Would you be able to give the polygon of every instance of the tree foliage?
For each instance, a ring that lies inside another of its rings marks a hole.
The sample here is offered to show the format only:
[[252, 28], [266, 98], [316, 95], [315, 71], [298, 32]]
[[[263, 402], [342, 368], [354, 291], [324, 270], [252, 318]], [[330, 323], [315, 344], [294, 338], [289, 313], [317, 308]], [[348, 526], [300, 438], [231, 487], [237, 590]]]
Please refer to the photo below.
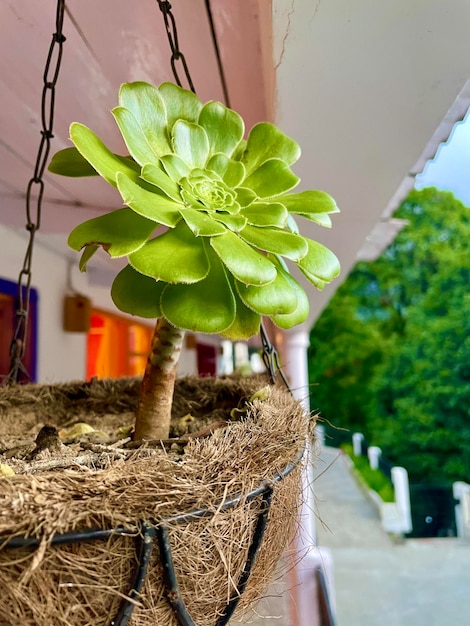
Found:
[[327, 307], [311, 332], [310, 377], [312, 385], [312, 406], [318, 406], [324, 416], [336, 425], [362, 431], [394, 461], [406, 467], [414, 481], [470, 480], [470, 308], [470, 259], [468, 253], [470, 211], [448, 193], [430, 188], [412, 192], [399, 208], [396, 216], [409, 220], [409, 224], [397, 237], [393, 244], [374, 262], [358, 264]]

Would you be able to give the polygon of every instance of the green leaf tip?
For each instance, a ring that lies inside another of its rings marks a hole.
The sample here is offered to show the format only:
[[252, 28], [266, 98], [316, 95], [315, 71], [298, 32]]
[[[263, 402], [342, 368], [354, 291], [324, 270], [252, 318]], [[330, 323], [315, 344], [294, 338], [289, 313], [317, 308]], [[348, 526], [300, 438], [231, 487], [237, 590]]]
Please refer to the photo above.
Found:
[[305, 321], [309, 313], [308, 295], [289, 272], [289, 264], [295, 265], [314, 286], [321, 289], [339, 274], [339, 261], [330, 249], [302, 235], [295, 221], [296, 215], [320, 226], [331, 226], [330, 215], [339, 211], [334, 200], [325, 192], [314, 190], [292, 192], [300, 181], [290, 167], [301, 157], [300, 145], [273, 124], [266, 122], [257, 123], [244, 140], [245, 124], [239, 114], [217, 101], [201, 102], [194, 93], [168, 82], [155, 86], [142, 80], [121, 85], [118, 105], [111, 111], [129, 153], [126, 157], [113, 153], [92, 130], [79, 123], [71, 124], [70, 136], [74, 146], [58, 152], [51, 160], [49, 171], [66, 176], [100, 176], [116, 189], [124, 206], [76, 227], [69, 236], [69, 246], [82, 253], [80, 269], [85, 270], [98, 248], [102, 247], [112, 257], [127, 257], [128, 264], [115, 278], [111, 294], [116, 306], [127, 313], [144, 317], [165, 317], [172, 325], [198, 332], [219, 333], [230, 339], [246, 339], [258, 332], [262, 316], [266, 315], [281, 328], [289, 328]]

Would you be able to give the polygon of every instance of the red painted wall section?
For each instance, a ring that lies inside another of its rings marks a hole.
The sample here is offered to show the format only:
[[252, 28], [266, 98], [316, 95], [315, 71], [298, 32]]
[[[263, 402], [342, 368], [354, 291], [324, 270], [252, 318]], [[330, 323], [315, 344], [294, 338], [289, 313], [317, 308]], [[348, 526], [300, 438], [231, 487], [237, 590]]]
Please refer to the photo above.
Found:
[[197, 343], [197, 362], [198, 372], [200, 376], [215, 376], [217, 372], [217, 358], [218, 352], [216, 346], [201, 343]]

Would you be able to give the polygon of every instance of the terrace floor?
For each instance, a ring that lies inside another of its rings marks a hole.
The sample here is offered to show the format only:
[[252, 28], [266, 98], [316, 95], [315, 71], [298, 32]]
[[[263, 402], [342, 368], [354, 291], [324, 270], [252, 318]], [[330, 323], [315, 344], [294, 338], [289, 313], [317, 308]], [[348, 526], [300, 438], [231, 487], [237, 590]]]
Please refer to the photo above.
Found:
[[[324, 447], [316, 464], [316, 478], [314, 484], [318, 518], [316, 528], [319, 548], [330, 553], [333, 561], [333, 580], [328, 580], [333, 592], [338, 626], [446, 626], [465, 623], [470, 613], [470, 544], [454, 538], [432, 539], [409, 539], [395, 543], [382, 529], [377, 511], [363, 493], [350, 473], [347, 459], [339, 449]], [[293, 626], [289, 615], [290, 581], [286, 578], [274, 583], [253, 614], [234, 624], [250, 624], [254, 626]]]

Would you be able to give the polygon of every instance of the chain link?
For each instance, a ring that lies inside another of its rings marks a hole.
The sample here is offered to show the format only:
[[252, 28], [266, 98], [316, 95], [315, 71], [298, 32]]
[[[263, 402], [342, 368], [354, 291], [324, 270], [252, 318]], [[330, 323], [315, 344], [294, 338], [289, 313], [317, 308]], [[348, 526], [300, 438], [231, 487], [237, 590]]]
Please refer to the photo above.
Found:
[[178, 71], [178, 67], [177, 64], [180, 63], [190, 89], [194, 93], [196, 93], [186, 60], [184, 55], [179, 48], [178, 36], [175, 18], [174, 17], [171, 11], [171, 3], [165, 0], [157, 0], [159, 7], [162, 12], [165, 26], [170, 47], [172, 53], [170, 61], [173, 74], [176, 82], [178, 86], [183, 87]]
[[270, 376], [272, 384], [275, 384], [277, 375], [278, 373], [287, 389], [292, 392], [286, 377], [281, 367], [280, 362], [279, 355], [276, 349], [272, 344], [262, 322], [260, 328], [260, 333], [263, 351], [262, 356], [265, 366]]
[[[189, 85], [192, 92], [195, 93], [194, 87], [185, 58], [179, 47], [178, 36], [175, 19], [171, 11], [171, 6], [170, 2], [163, 0], [157, 0], [159, 7], [163, 14], [165, 26], [171, 51], [171, 65], [176, 83], [182, 88], [182, 84], [176, 66], [176, 62], [180, 60]], [[266, 368], [270, 376], [272, 384], [275, 384], [278, 373], [285, 385], [289, 389], [289, 384], [280, 365], [279, 355], [277, 351], [270, 341], [263, 324], [260, 325], [260, 333], [262, 345], [262, 357]], [[224, 93], [226, 101], [228, 102], [228, 95], [221, 67], [220, 54], [216, 45], [216, 52], [223, 85]], [[206, 3], [214, 44], [216, 44], [215, 32], [209, 3]]]
[[53, 35], [48, 53], [43, 76], [43, 85], [41, 101], [41, 136], [32, 178], [28, 181], [26, 193], [26, 229], [29, 235], [29, 239], [22, 268], [18, 277], [17, 294], [16, 325], [10, 348], [10, 371], [4, 381], [7, 385], [18, 381], [22, 373], [28, 380], [32, 380], [22, 362], [26, 349], [29, 324], [30, 294], [32, 273], [31, 269], [35, 235], [40, 228], [42, 203], [45, 186], [43, 176], [48, 160], [53, 131], [55, 100], [55, 90], [61, 65], [63, 44], [66, 39], [62, 32], [65, 8], [65, 0], [58, 0], [56, 11], [56, 31]]

